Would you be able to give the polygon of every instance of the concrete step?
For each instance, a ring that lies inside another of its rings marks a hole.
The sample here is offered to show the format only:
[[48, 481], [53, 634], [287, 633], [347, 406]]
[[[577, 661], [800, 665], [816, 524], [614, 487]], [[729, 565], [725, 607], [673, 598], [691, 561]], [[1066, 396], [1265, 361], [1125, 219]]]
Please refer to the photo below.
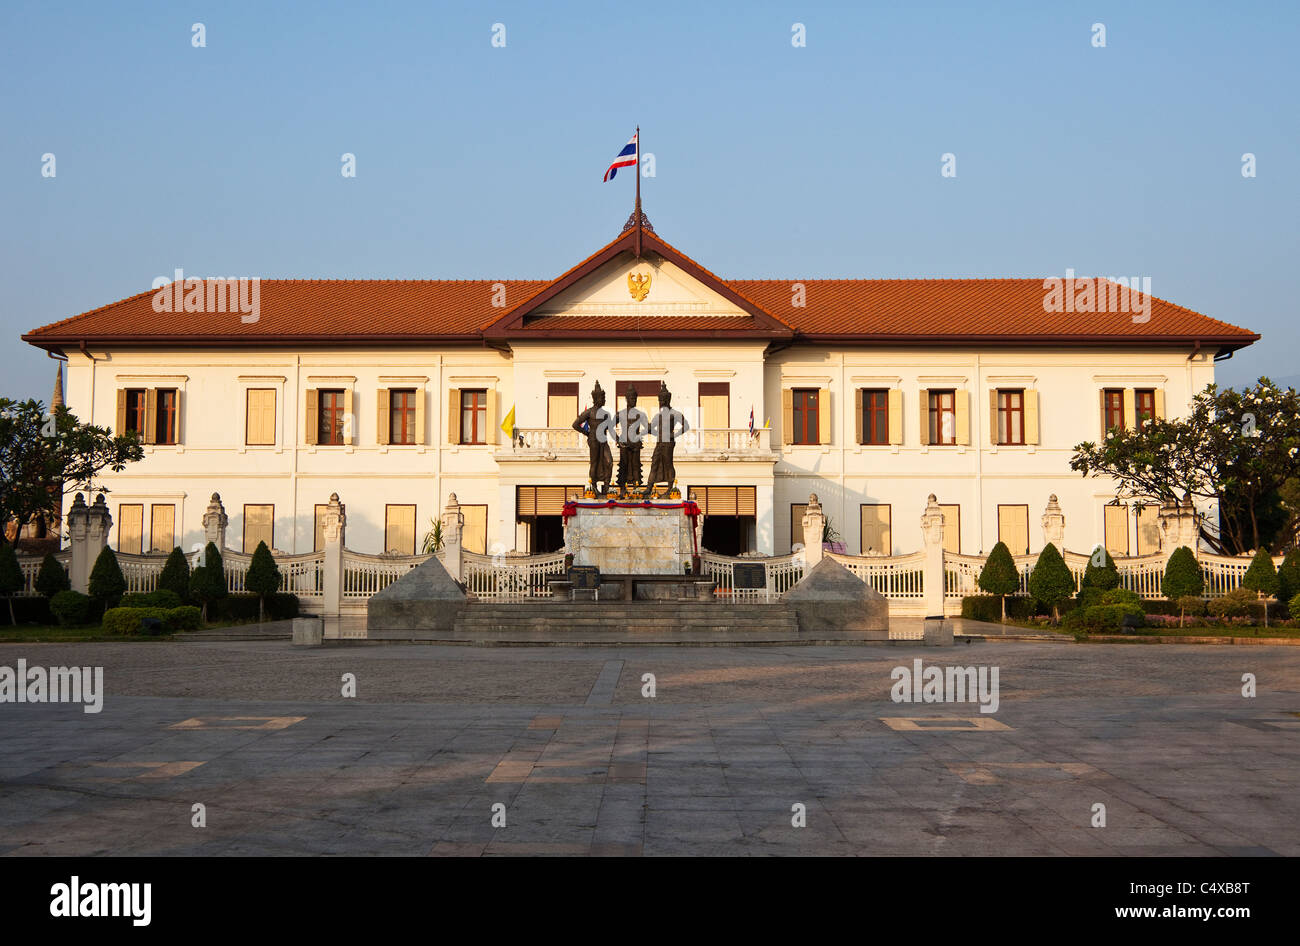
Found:
[[457, 635], [510, 635], [529, 636], [559, 630], [568, 635], [634, 635], [659, 636], [711, 634], [716, 635], [760, 635], [772, 637], [798, 637], [798, 623], [793, 609], [783, 604], [756, 604], [734, 605], [705, 602], [677, 601], [593, 602], [550, 601], [529, 603], [473, 603], [461, 611], [454, 628]]

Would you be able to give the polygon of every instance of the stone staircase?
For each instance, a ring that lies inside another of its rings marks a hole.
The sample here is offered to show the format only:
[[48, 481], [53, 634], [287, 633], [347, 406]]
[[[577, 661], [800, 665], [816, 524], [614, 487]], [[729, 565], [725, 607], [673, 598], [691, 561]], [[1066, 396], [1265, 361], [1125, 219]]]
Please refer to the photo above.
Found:
[[794, 609], [785, 604], [736, 604], [701, 601], [666, 601], [642, 600], [631, 602], [551, 601], [516, 603], [472, 602], [461, 611], [454, 628], [454, 636], [468, 638], [564, 639], [608, 637], [624, 641], [641, 638], [648, 640], [728, 635], [761, 640], [798, 640], [800, 634]]

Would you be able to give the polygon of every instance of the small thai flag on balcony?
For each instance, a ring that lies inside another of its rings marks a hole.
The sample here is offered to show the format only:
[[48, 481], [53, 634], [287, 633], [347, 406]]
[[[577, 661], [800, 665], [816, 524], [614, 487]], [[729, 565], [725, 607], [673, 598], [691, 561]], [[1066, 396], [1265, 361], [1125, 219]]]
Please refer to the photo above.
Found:
[[617, 169], [627, 167], [635, 167], [638, 161], [638, 135], [634, 134], [607, 170], [603, 178], [604, 183], [611, 180], [616, 176]]
[[755, 421], [753, 408], [752, 405], [749, 417], [749, 433], [752, 438], [755, 434]]

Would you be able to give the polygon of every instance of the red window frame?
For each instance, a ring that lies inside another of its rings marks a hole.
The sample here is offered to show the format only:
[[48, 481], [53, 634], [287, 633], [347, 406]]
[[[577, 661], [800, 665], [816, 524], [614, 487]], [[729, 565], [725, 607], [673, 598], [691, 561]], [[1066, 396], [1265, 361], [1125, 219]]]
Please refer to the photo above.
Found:
[[133, 430], [143, 441], [145, 433], [145, 424], [147, 393], [146, 389], [127, 389], [126, 396], [125, 429], [123, 433]]
[[1135, 389], [1135, 419], [1136, 427], [1140, 430], [1146, 426], [1147, 422], [1155, 417], [1155, 389]]
[[[487, 391], [483, 389], [462, 389], [460, 394], [461, 404], [461, 444], [481, 445], [486, 443], [487, 403]], [[469, 438], [466, 437], [466, 416], [469, 412]]]
[[1123, 389], [1104, 389], [1103, 396], [1105, 404], [1103, 422], [1107, 431], [1113, 428], [1123, 429], [1124, 425], [1123, 406]]
[[863, 400], [862, 409], [863, 422], [862, 443], [870, 445], [887, 445], [889, 441], [889, 393], [887, 389], [864, 389], [862, 393]]
[[318, 393], [318, 444], [323, 445], [344, 445], [343, 429], [343, 422], [345, 407], [344, 391], [340, 389], [320, 389]]
[[1024, 389], [998, 389], [998, 406], [999, 416], [998, 421], [999, 445], [1025, 445], [1024, 408]]
[[390, 443], [397, 445], [415, 445], [416, 389], [393, 389], [389, 391], [390, 403]]
[[156, 444], [171, 445], [177, 443], [176, 428], [177, 393], [176, 389], [158, 389], [156, 396], [157, 414], [156, 421], [155, 440]]
[[[928, 395], [929, 429], [929, 443], [933, 445], [956, 445], [957, 441], [956, 434], [955, 399], [955, 388], [945, 390], [931, 390]], [[946, 414], [952, 416], [951, 431], [951, 439], [944, 439], [944, 429], [943, 418]]]
[[798, 445], [819, 445], [819, 388], [797, 388], [792, 390], [793, 422], [793, 429], [792, 443]]

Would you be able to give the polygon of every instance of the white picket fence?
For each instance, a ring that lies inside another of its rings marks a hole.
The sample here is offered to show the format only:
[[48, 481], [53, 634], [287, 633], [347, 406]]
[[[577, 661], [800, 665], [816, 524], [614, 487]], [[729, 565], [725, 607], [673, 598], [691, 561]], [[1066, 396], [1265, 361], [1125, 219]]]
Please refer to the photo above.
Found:
[[[719, 601], [736, 603], [757, 602], [767, 602], [778, 598], [797, 583], [804, 573], [805, 566], [802, 554], [797, 554], [775, 557], [732, 557], [706, 552], [701, 552], [701, 567], [703, 574], [715, 582], [715, 596]], [[765, 571], [765, 587], [760, 589], [736, 588], [734, 568], [738, 565], [763, 564]]]
[[564, 573], [564, 552], [539, 555], [505, 555], [489, 556], [462, 550], [462, 574], [467, 593], [476, 598], [486, 600], [519, 600], [552, 596], [547, 579], [561, 577]]

